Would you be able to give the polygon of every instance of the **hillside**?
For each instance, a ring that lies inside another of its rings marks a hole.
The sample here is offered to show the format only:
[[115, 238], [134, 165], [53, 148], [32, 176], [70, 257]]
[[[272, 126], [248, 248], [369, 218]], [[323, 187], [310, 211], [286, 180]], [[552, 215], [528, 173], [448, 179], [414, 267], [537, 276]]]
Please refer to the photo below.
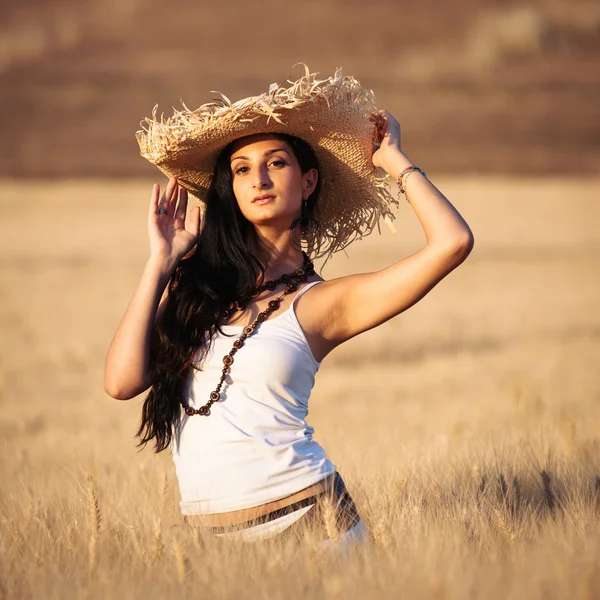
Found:
[[234, 99], [263, 91], [272, 82], [301, 74], [301, 67], [291, 68], [299, 60], [325, 76], [338, 66], [375, 91], [379, 106], [390, 110], [402, 123], [407, 154], [433, 172], [592, 173], [600, 169], [600, 8], [597, 3], [537, 1], [524, 5], [490, 0], [465, 0], [450, 4], [437, 0], [401, 4], [392, 0], [310, 2], [272, 5], [234, 0], [222, 3], [159, 2], [155, 0], [91, 0], [85, 4], [70, 0], [5, 0], [0, 11], [0, 109], [3, 113], [0, 177], [146, 176], [156, 172], [140, 158], [133, 134], [156, 103], [167, 116], [182, 98], [190, 108], [211, 100], [215, 89]]

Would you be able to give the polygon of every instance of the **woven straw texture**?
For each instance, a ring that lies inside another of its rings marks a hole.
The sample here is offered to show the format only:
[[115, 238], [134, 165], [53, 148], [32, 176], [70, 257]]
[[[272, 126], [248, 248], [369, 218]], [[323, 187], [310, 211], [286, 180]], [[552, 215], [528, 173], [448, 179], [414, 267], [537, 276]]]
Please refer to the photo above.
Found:
[[142, 155], [169, 177], [175, 177], [181, 185], [202, 202], [209, 186], [218, 156], [225, 146], [238, 138], [258, 133], [285, 133], [299, 137], [311, 145], [317, 157], [323, 188], [316, 207], [316, 217], [321, 224], [306, 242], [316, 258], [335, 253], [355, 240], [370, 234], [382, 218], [394, 233], [392, 205], [399, 205], [389, 191], [390, 179], [387, 175], [379, 175], [371, 161], [377, 128], [368, 118], [376, 109], [373, 91], [362, 88], [357, 79], [343, 75], [339, 67], [329, 79], [320, 80], [304, 64], [305, 74], [287, 87], [271, 84], [268, 92], [232, 103], [227, 97], [221, 94], [222, 100], [205, 104], [194, 110], [175, 111], [171, 118], [157, 118], [157, 107], [153, 109], [152, 118], [145, 119], [136, 135]]

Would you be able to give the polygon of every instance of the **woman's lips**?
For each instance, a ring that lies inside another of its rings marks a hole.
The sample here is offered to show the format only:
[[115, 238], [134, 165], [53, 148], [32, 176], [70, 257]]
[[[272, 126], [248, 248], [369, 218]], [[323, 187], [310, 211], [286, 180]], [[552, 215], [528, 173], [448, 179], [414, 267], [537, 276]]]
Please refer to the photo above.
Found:
[[269, 197], [258, 199], [253, 201], [253, 203], [262, 205], [270, 202], [275, 199], [274, 198], [273, 196], [269, 196]]

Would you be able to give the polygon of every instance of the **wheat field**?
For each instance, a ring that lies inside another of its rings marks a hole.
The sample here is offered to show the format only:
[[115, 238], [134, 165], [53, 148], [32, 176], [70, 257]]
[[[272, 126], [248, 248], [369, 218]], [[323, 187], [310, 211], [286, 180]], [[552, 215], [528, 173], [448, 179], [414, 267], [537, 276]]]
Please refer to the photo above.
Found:
[[[477, 243], [469, 259], [411, 310], [341, 346], [323, 361], [311, 399], [308, 421], [345, 480], [369, 532], [370, 543], [347, 553], [320, 553], [310, 539], [274, 540], [260, 545], [218, 544], [200, 531], [182, 528], [178, 513], [178, 490], [170, 455], [136, 450], [134, 437], [143, 397], [122, 403], [106, 396], [102, 385], [104, 357], [114, 331], [141, 274], [147, 252], [145, 220], [151, 181], [73, 181], [0, 184], [0, 483], [0, 598], [302, 598], [545, 598], [600, 598], [600, 202], [600, 180], [463, 178], [434, 180], [471, 224]], [[332, 259], [321, 274], [326, 278], [381, 268], [417, 249], [424, 239], [409, 204], [401, 205], [396, 237], [383, 228]]]

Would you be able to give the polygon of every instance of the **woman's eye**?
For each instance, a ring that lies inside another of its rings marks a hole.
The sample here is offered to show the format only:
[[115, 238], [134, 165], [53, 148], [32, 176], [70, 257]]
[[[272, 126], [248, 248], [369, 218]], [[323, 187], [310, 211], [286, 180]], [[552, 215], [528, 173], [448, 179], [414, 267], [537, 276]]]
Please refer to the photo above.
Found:
[[[271, 162], [270, 165], [283, 166], [284, 166], [288, 163], [280, 159], [278, 159]], [[241, 166], [243, 167], [240, 167], [234, 171], [236, 175], [238, 174], [242, 174], [244, 169], [248, 169], [249, 168], [245, 166]]]

